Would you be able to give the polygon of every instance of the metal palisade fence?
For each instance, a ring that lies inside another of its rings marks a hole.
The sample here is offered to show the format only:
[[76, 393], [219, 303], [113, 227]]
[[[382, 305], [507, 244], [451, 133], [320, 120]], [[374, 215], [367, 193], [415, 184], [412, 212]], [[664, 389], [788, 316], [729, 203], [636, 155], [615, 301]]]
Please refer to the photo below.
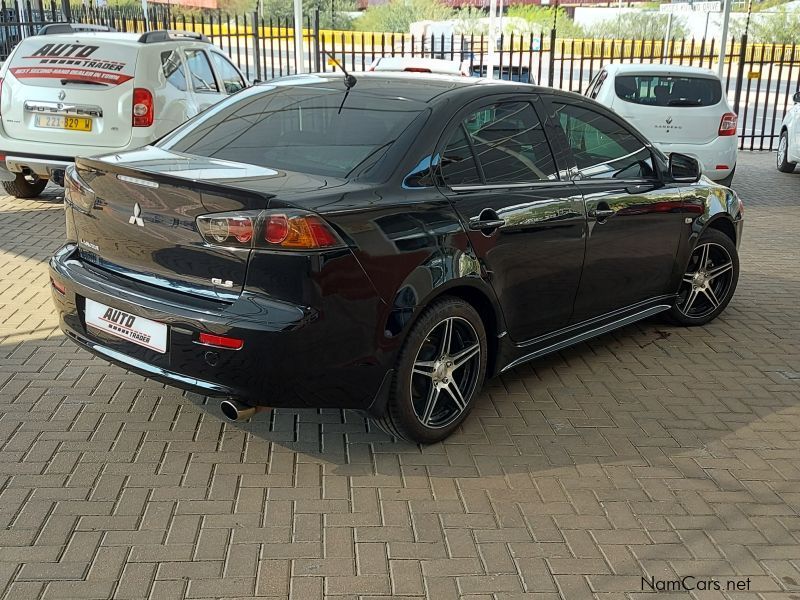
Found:
[[[0, 3], [0, 58], [4, 59], [21, 38], [34, 35], [48, 22], [70, 22], [106, 25], [124, 32], [142, 32], [155, 29], [187, 30], [202, 33], [231, 57], [249, 79], [266, 80], [298, 72], [292, 20], [259, 17], [256, 13], [230, 14], [218, 11], [189, 16], [174, 13], [169, 5], [151, 5], [146, 17], [140, 8], [70, 6], [65, 2], [39, 0], [9, 3]], [[539, 33], [501, 35], [496, 52], [495, 76], [583, 93], [594, 76], [609, 62], [664, 63], [718, 69], [719, 43], [713, 39], [648, 40], [602, 39], [560, 39], [556, 30]], [[723, 70], [723, 84], [739, 118], [739, 141], [741, 149], [772, 150], [777, 146], [782, 118], [790, 106], [794, 92], [800, 91], [800, 44], [754, 44], [743, 38], [728, 42]], [[386, 56], [431, 57], [463, 61], [472, 76], [486, 75], [487, 38], [482, 35], [415, 36], [410, 34], [323, 30], [319, 26], [319, 14], [307, 15], [303, 29], [305, 53], [303, 71], [330, 71], [337, 68], [331, 57], [350, 71], [365, 71], [376, 58]]]

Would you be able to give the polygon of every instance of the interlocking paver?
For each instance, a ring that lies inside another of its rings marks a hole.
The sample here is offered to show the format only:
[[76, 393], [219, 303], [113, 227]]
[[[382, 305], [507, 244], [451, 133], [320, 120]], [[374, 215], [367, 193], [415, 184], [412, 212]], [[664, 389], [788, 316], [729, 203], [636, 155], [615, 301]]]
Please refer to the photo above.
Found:
[[[776, 173], [771, 154], [741, 154], [734, 186], [747, 203], [739, 290], [727, 311], [707, 328], [679, 329], [655, 320], [637, 324], [523, 366], [489, 383], [468, 422], [445, 443], [422, 448], [390, 439], [354, 412], [331, 410], [279, 410], [240, 424], [223, 423], [215, 402], [134, 376], [76, 349], [57, 331], [45, 261], [63, 236], [63, 213], [55, 187], [35, 201], [0, 197], [0, 597], [8, 600], [86, 598], [207, 598], [376, 599], [385, 597], [471, 600], [593, 598], [605, 600], [649, 598], [641, 589], [641, 576], [672, 580], [684, 575], [752, 580], [750, 590], [694, 597], [772, 600], [800, 597], [800, 327], [797, 308], [800, 288], [800, 176]], [[659, 598], [687, 598], [687, 593], [660, 593]]]

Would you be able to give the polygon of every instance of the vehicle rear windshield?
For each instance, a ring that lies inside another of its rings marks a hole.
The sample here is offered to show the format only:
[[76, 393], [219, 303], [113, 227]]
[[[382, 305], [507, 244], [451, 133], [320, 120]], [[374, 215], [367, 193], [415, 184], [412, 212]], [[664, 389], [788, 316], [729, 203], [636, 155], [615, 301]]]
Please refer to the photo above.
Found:
[[355, 88], [347, 95], [342, 84], [342, 88], [325, 88], [306, 86], [281, 86], [268, 90], [256, 88], [239, 95], [204, 117], [193, 120], [164, 140], [161, 146], [174, 151], [272, 168], [290, 170], [319, 175], [345, 178], [357, 168], [381, 156], [425, 107], [420, 103], [399, 98], [362, 93]]
[[689, 76], [635, 75], [620, 75], [615, 78], [615, 91], [618, 97], [624, 101], [641, 105], [667, 107], [680, 106], [696, 107], [701, 106], [712, 106], [718, 104], [723, 96], [720, 81], [712, 78]]

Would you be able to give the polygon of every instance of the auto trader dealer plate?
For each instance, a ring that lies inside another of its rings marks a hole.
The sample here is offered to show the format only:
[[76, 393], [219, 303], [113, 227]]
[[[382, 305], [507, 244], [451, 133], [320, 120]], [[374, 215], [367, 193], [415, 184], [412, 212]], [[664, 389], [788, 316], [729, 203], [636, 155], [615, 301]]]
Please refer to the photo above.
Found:
[[165, 353], [167, 346], [167, 325], [138, 316], [110, 307], [87, 298], [86, 300], [85, 313], [86, 325], [117, 337], [137, 344], [160, 353]]

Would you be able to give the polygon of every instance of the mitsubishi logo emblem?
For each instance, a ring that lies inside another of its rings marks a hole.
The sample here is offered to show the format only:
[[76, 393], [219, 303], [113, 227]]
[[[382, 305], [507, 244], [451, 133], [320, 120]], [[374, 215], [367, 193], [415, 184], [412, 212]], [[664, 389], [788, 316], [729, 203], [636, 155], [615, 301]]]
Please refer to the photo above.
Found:
[[142, 228], [144, 225], [143, 219], [141, 217], [141, 208], [138, 202], [134, 204], [133, 213], [129, 220], [129, 224], [134, 224]]
[[65, 98], [65, 94], [66, 95], [64, 90], [61, 90], [58, 95], [58, 99], [62, 102]]
[[673, 119], [670, 115], [668, 118], [667, 116], [666, 122], [668, 125], [672, 123]]

